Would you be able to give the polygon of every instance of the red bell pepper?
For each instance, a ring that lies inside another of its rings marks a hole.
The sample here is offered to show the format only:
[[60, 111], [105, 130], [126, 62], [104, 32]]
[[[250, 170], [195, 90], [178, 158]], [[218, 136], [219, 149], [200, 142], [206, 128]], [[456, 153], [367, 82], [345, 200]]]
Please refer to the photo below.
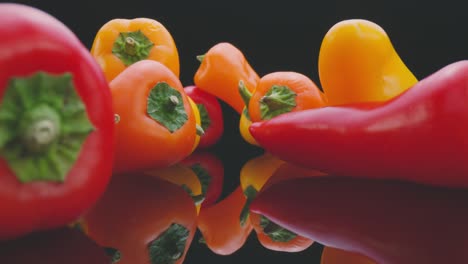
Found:
[[196, 104], [199, 110], [200, 115], [201, 119], [201, 126], [205, 133], [201, 137], [197, 148], [208, 148], [212, 146], [218, 142], [223, 134], [224, 128], [223, 114], [221, 106], [219, 101], [215, 96], [204, 91], [195, 86], [188, 86], [184, 88], [186, 93]]
[[1, 244], [0, 249], [0, 257], [1, 263], [12, 264], [46, 263], [49, 264], [81, 264], [85, 263], [94, 264], [104, 264], [111, 263], [111, 257], [107, 255], [107, 250], [97, 244], [83, 233], [75, 229], [65, 227], [52, 230], [45, 232], [39, 232], [14, 240], [7, 241]]
[[264, 215], [276, 223], [296, 233], [314, 240], [323, 245], [361, 254], [383, 264], [396, 263], [403, 264], [426, 263], [468, 263], [468, 253], [464, 245], [468, 244], [468, 229], [466, 224], [468, 220], [468, 192], [464, 189], [442, 188], [399, 181], [363, 179], [327, 176], [292, 179], [275, 184], [260, 192], [251, 205], [251, 211]]
[[327, 107], [284, 114], [268, 121], [252, 124], [250, 128], [251, 133], [261, 146], [273, 154], [286, 161], [322, 171], [334, 175], [375, 178], [393, 178], [437, 185], [468, 187], [468, 112], [466, 106], [468, 99], [468, 59], [448, 65], [415, 84], [412, 88], [384, 103], [366, 103]]
[[0, 187], [0, 240], [20, 236], [35, 230], [54, 228], [65, 225], [76, 219], [96, 202], [106, 188], [111, 175], [114, 147], [114, 117], [109, 87], [101, 70], [86, 48], [73, 33], [70, 29], [49, 14], [35, 8], [23, 5], [2, 3], [0, 7], [0, 34], [4, 37], [0, 44]]
[[201, 208], [205, 208], [210, 206], [216, 203], [221, 195], [222, 194], [224, 178], [224, 166], [222, 161], [214, 154], [210, 152], [202, 151], [196, 151], [180, 163], [184, 166], [190, 167], [192, 171], [196, 174], [202, 186], [202, 195], [204, 196], [204, 200], [201, 205]]

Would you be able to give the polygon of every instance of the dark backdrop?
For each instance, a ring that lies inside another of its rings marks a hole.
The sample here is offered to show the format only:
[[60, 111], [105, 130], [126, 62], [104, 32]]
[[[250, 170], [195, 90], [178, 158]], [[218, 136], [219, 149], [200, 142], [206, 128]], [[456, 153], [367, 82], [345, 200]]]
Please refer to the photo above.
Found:
[[[457, 60], [468, 59], [468, 15], [462, 1], [376, 1], [334, 1], [278, 0], [264, 1], [244, 0], [228, 1], [212, 0], [198, 1], [156, 0], [70, 1], [34, 0], [30, 1], [16, 1], [37, 7], [55, 16], [69, 27], [89, 49], [96, 33], [103, 24], [114, 18], [124, 18], [147, 17], [155, 19], [164, 24], [173, 36], [179, 51], [181, 67], [181, 81], [185, 86], [193, 84], [193, 77], [199, 64], [194, 56], [205, 53], [211, 46], [224, 41], [230, 42], [240, 49], [260, 76], [275, 71], [285, 70], [303, 73], [319, 84], [317, 65], [319, 48], [324, 35], [332, 25], [344, 19], [361, 18], [370, 20], [380, 25], [388, 34], [395, 48], [403, 60], [416, 76], [421, 79], [442, 67]], [[242, 140], [238, 131], [238, 114], [224, 104], [225, 132], [221, 141], [213, 150], [224, 162], [226, 173], [224, 195], [226, 195], [239, 184], [239, 170], [247, 160], [261, 153], [260, 149], [250, 146]], [[186, 259], [186, 263], [218, 262], [235, 263], [242, 261], [254, 262], [253, 258], [261, 258], [263, 262], [274, 260], [296, 263], [318, 263], [321, 247], [317, 245], [299, 254], [278, 253], [262, 249], [252, 234], [246, 246], [232, 256], [222, 257], [213, 254], [203, 246], [194, 243]]]

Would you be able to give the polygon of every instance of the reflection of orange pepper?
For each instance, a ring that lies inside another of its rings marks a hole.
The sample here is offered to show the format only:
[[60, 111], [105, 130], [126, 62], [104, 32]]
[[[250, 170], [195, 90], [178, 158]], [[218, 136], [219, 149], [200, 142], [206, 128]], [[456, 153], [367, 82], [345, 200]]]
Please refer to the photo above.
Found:
[[196, 210], [192, 199], [183, 189], [174, 184], [158, 178], [145, 175], [115, 175], [103, 197], [90, 212], [85, 215], [83, 222], [87, 225], [88, 235], [100, 245], [113, 250], [120, 258], [119, 264], [132, 263], [182, 263], [194, 236], [196, 229]]
[[215, 253], [221, 255], [229, 255], [240, 249], [244, 244], [249, 235], [252, 230], [252, 226], [249, 221], [243, 226], [240, 225], [239, 216], [241, 211], [246, 201], [246, 199], [242, 192], [242, 189], [239, 187], [229, 195], [229, 196], [213, 206], [202, 209], [198, 219], [198, 227], [202, 234], [208, 248]]
[[374, 264], [377, 263], [367, 257], [356, 253], [345, 251], [344, 250], [325, 246], [323, 249], [321, 257], [321, 264], [340, 264], [344, 263], [349, 264]]
[[201, 64], [194, 76], [194, 82], [197, 87], [217, 97], [235, 109], [240, 114], [245, 106], [244, 102], [239, 93], [238, 88], [239, 81], [243, 80], [248, 89], [252, 92], [258, 82], [259, 78], [257, 74], [252, 68], [240, 50], [229, 43], [223, 42], [213, 46], [202, 58]]
[[99, 30], [95, 38], [91, 49], [91, 53], [96, 59], [103, 71], [108, 81], [113, 79], [128, 66], [138, 61], [145, 59], [159, 61], [167, 67], [179, 78], [179, 55], [174, 41], [171, 35], [168, 31], [162, 24], [155, 20], [147, 18], [137, 18], [132, 20], [126, 19], [113, 19], [102, 26]]
[[[257, 234], [259, 242], [265, 247], [272, 250], [288, 252], [298, 252], [306, 249], [313, 244], [313, 240], [307, 238], [293, 233], [287, 230], [282, 229], [281, 227], [270, 221], [263, 216], [253, 212], [250, 212], [250, 220]], [[282, 163], [268, 179], [261, 189], [261, 192], [274, 184], [287, 180], [296, 178], [311, 177], [324, 176], [325, 174], [319, 171], [306, 168], [299, 167], [290, 163]], [[265, 228], [271, 229], [269, 231], [265, 232]], [[285, 242], [283, 241], [289, 239], [291, 240]]]
[[165, 168], [147, 171], [143, 173], [150, 175], [155, 176], [173, 183], [180, 186], [187, 191], [194, 201], [196, 205], [197, 209], [197, 213], [199, 212], [201, 203], [203, 202], [204, 198], [200, 181], [196, 174], [190, 168], [177, 164], [172, 166]]
[[240, 182], [242, 190], [247, 199], [246, 204], [243, 209], [240, 216], [241, 220], [241, 223], [245, 223], [249, 213], [249, 206], [250, 202], [254, 199], [258, 191], [260, 191], [269, 178], [285, 161], [280, 160], [267, 152], [250, 160], [245, 163], [241, 169], [240, 174]]

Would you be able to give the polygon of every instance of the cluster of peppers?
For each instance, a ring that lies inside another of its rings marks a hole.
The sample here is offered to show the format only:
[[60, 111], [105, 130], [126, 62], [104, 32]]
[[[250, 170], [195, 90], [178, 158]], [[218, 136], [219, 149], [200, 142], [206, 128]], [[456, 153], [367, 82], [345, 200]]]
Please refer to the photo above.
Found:
[[[313, 178], [331, 175], [385, 179], [395, 179], [453, 187], [468, 187], [467, 147], [465, 138], [468, 116], [464, 106], [468, 87], [468, 61], [455, 62], [419, 81], [406, 66], [395, 50], [386, 32], [375, 23], [359, 19], [345, 20], [334, 25], [325, 35], [320, 49], [318, 66], [321, 88], [305, 75], [290, 71], [273, 72], [260, 77], [237, 47], [225, 42], [216, 44], [198, 58], [201, 64], [194, 76], [194, 85], [184, 87], [179, 79], [179, 57], [173, 37], [161, 23], [147, 18], [111, 20], [100, 29], [90, 50], [86, 49], [75, 35], [57, 19], [35, 8], [16, 4], [0, 4], [0, 15], [3, 20], [0, 30], [7, 37], [0, 44], [0, 50], [9, 50], [0, 54], [0, 210], [5, 214], [0, 219], [0, 240], [26, 235], [32, 231], [62, 227], [80, 218], [80, 225], [99, 245], [104, 245], [117, 261], [122, 255], [134, 260], [149, 256], [133, 249], [138, 244], [156, 263], [182, 263], [197, 226], [205, 243], [215, 253], [228, 255], [239, 249], [254, 229], [262, 246], [273, 250], [295, 252], [308, 248], [313, 242], [303, 215], [287, 216], [294, 204], [279, 201], [277, 197], [301, 189], [293, 183], [299, 178]], [[222, 166], [210, 166], [210, 159], [193, 151], [214, 145], [223, 134], [223, 117], [219, 100], [225, 102], [239, 113], [239, 130], [245, 141], [267, 150], [265, 154], [246, 163], [240, 174], [240, 186], [226, 198], [217, 203], [222, 185]], [[123, 213], [142, 216], [138, 219], [117, 217]], [[284, 189], [278, 187], [280, 181], [289, 182]], [[137, 198], [143, 202], [136, 204], [130, 201]], [[159, 211], [169, 212], [161, 219]], [[35, 43], [26, 49], [23, 43]], [[288, 225], [288, 219], [298, 220]]]

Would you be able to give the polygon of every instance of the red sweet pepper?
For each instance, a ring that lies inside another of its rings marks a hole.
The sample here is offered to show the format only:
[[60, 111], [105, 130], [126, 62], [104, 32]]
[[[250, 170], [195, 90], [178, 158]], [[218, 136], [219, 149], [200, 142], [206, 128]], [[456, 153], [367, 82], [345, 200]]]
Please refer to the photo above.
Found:
[[393, 178], [437, 185], [468, 187], [468, 112], [466, 106], [468, 99], [468, 59], [448, 65], [420, 81], [411, 88], [393, 99], [382, 103], [366, 103], [327, 107], [284, 114], [268, 121], [252, 124], [250, 128], [251, 133], [261, 146], [281, 159], [286, 161], [322, 171], [329, 174], [374, 178]]
[[205, 208], [210, 206], [216, 203], [221, 195], [223, 190], [224, 174], [224, 166], [222, 161], [214, 154], [210, 152], [204, 151], [196, 151], [181, 162], [181, 165], [189, 167], [197, 176], [202, 186], [202, 195], [204, 196], [204, 200], [201, 205], [201, 208]]
[[114, 147], [114, 117], [109, 87], [101, 70], [86, 48], [73, 33], [70, 29], [49, 14], [35, 8], [23, 5], [0, 3], [0, 34], [4, 37], [0, 44], [0, 187], [0, 240], [20, 236], [35, 230], [55, 228], [72, 222], [95, 203], [105, 190], [111, 175]]
[[223, 115], [221, 106], [218, 100], [215, 96], [204, 91], [195, 86], [191, 85], [184, 88], [186, 93], [196, 104], [199, 110], [200, 115], [201, 119], [201, 126], [205, 133], [201, 137], [197, 148], [207, 148], [212, 146], [219, 141], [223, 133], [224, 129]]
[[326, 176], [328, 177], [317, 177], [301, 178], [283, 181], [259, 193], [250, 207], [253, 212], [260, 213], [282, 226], [296, 233], [314, 240], [327, 247], [333, 247], [367, 256], [380, 264], [449, 263], [468, 263], [468, 253], [464, 245], [468, 244], [468, 229], [466, 224], [468, 220], [468, 192], [464, 189], [444, 188], [399, 181], [364, 179]]

